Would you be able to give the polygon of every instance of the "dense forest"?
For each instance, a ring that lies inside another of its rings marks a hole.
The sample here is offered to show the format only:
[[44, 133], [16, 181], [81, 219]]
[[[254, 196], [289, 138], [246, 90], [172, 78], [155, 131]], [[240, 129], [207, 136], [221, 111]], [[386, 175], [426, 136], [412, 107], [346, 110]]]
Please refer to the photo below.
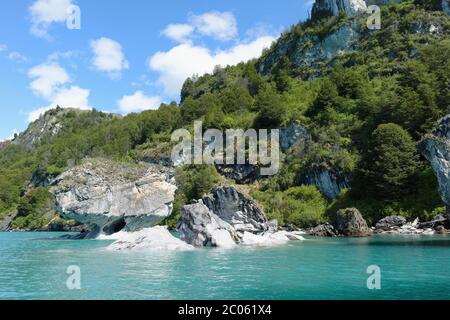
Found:
[[[58, 108], [48, 112], [12, 141], [0, 146], [0, 218], [17, 211], [12, 227], [26, 229], [41, 229], [54, 218], [54, 200], [48, 192], [47, 180], [90, 157], [111, 158], [122, 162], [144, 161], [170, 153], [171, 147], [170, 138], [173, 130], [183, 127], [191, 128], [194, 120], [203, 119], [205, 128], [280, 128], [295, 123], [307, 128], [312, 138], [308, 146], [298, 145], [282, 155], [282, 167], [278, 175], [256, 181], [246, 186], [255, 198], [261, 203], [269, 217], [278, 219], [280, 223], [309, 227], [330, 219], [330, 214], [341, 208], [357, 207], [371, 224], [388, 215], [403, 215], [410, 219], [427, 219], [446, 210], [438, 194], [437, 181], [430, 166], [418, 153], [417, 144], [442, 116], [450, 113], [450, 17], [433, 7], [433, 1], [406, 1], [382, 7], [382, 30], [370, 30], [365, 27], [367, 16], [348, 17], [344, 14], [301, 22], [287, 31], [258, 59], [234, 66], [216, 67], [213, 73], [187, 79], [182, 89], [180, 103], [162, 104], [158, 110], [120, 116], [94, 111], [81, 111]], [[173, 217], [165, 222], [172, 224], [176, 220], [177, 208], [193, 199], [200, 197], [222, 178], [213, 166], [177, 168], [179, 188]], [[299, 62], [299, 46], [311, 46], [347, 25], [356, 26], [358, 40], [352, 48], [331, 58], [307, 65]], [[350, 186], [334, 199], [328, 199], [313, 185], [304, 184], [302, 176], [318, 168], [326, 168], [347, 177]], [[38, 131], [35, 126], [51, 118], [55, 130]], [[289, 49], [278, 55], [281, 47]]]

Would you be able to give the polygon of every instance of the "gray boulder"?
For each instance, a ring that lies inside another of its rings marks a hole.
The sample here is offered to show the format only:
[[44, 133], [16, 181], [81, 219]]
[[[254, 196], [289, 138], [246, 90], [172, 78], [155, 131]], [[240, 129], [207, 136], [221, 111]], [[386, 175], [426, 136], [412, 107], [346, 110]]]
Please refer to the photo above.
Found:
[[381, 230], [388, 231], [396, 227], [400, 227], [406, 224], [407, 222], [406, 218], [401, 216], [389, 216], [382, 219], [376, 223], [375, 228]]
[[430, 134], [425, 136], [423, 140], [419, 144], [419, 149], [421, 152], [431, 164], [439, 182], [439, 192], [443, 201], [447, 205], [447, 209], [450, 205], [450, 114], [441, 119], [437, 128]]
[[198, 203], [184, 206], [181, 210], [181, 218], [177, 225], [177, 229], [180, 234], [180, 238], [187, 243], [197, 247], [203, 247], [207, 246], [216, 247], [221, 247], [232, 246], [239, 241], [236, 233], [233, 227], [228, 223], [224, 221], [215, 214], [200, 200]]
[[55, 195], [58, 211], [64, 218], [74, 220], [82, 224], [92, 225], [94, 230], [98, 230], [107, 234], [111, 234], [121, 230], [128, 231], [134, 231], [154, 226], [170, 215], [172, 211], [172, 205], [176, 188], [171, 171], [167, 168], [159, 166], [135, 165], [122, 164], [107, 160], [88, 160], [83, 164], [67, 171], [58, 177], [52, 184], [50, 192]]
[[348, 208], [340, 210], [336, 213], [336, 222], [334, 226], [339, 234], [342, 235], [352, 237], [363, 237], [372, 235], [372, 231], [368, 226], [358, 209], [354, 208]]
[[213, 188], [210, 194], [202, 199], [203, 203], [215, 214], [223, 220], [233, 226], [237, 231], [246, 232], [244, 231], [255, 233], [268, 231], [270, 225], [266, 216], [263, 211], [255, 200], [239, 191], [233, 186], [219, 186]]
[[323, 224], [316, 227], [311, 230], [310, 235], [321, 237], [334, 237], [338, 236], [338, 234], [336, 230], [331, 224], [327, 223], [325, 224]]

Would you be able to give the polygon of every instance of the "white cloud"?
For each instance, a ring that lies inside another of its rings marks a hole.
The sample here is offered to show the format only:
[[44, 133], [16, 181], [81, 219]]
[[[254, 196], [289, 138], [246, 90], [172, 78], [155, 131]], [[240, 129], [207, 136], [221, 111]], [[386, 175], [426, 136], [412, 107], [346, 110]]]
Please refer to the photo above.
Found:
[[236, 38], [238, 33], [237, 24], [236, 20], [234, 16], [231, 12], [219, 12], [214, 11], [199, 15], [195, 15], [191, 16], [190, 20], [192, 24], [196, 27], [197, 32], [203, 35], [209, 36], [214, 38], [218, 40], [225, 41], [230, 40]]
[[32, 111], [28, 114], [28, 122], [32, 122], [36, 120], [43, 114], [49, 110], [56, 108], [58, 105], [62, 108], [75, 108], [83, 110], [89, 110], [93, 109], [89, 105], [88, 99], [90, 94], [90, 90], [81, 88], [77, 86], [72, 86], [69, 88], [62, 89], [57, 92], [50, 105], [36, 109]]
[[48, 106], [38, 108], [32, 111], [28, 115], [28, 121], [31, 122], [39, 118], [39, 116], [49, 110], [54, 108], [58, 105], [64, 108], [75, 108], [87, 110], [92, 108], [89, 104], [89, 100], [90, 90], [81, 88], [78, 86], [68, 86], [71, 80], [65, 69], [55, 62], [47, 62], [34, 67], [29, 70], [28, 74], [30, 78], [35, 79], [31, 82], [30, 87], [33, 93], [47, 100], [49, 104]]
[[35, 78], [35, 80], [31, 82], [30, 87], [34, 93], [48, 100], [51, 99], [54, 94], [56, 89], [60, 86], [70, 82], [70, 78], [66, 71], [56, 63], [45, 63], [40, 65], [36, 66], [29, 70], [28, 75], [31, 78]]
[[0, 52], [7, 51], [8, 50], [8, 46], [3, 44], [0, 44]]
[[191, 36], [194, 31], [194, 26], [187, 24], [170, 24], [160, 33], [167, 37], [178, 42], [184, 42], [188, 40], [189, 36]]
[[49, 26], [54, 23], [61, 23], [66, 21], [67, 13], [67, 9], [73, 4], [71, 0], [36, 0], [29, 8], [29, 13], [30, 11], [32, 25], [30, 30], [32, 34], [40, 38], [51, 39], [48, 33]]
[[23, 63], [28, 61], [28, 58], [20, 53], [16, 51], [11, 51], [8, 55], [8, 57], [10, 60]]
[[255, 58], [261, 55], [263, 49], [270, 46], [275, 39], [273, 36], [262, 36], [251, 42], [238, 44], [227, 50], [223, 50], [212, 52], [207, 47], [196, 46], [190, 43], [181, 44], [165, 52], [159, 52], [153, 55], [149, 60], [149, 67], [153, 70], [160, 72], [159, 81], [163, 86], [166, 94], [172, 96], [178, 95], [185, 80], [195, 74], [211, 73], [215, 66], [219, 65], [223, 66], [232, 65]]
[[126, 113], [135, 112], [146, 110], [154, 110], [158, 109], [163, 100], [160, 97], [156, 96], [151, 97], [144, 95], [142, 91], [136, 91], [133, 95], [125, 96], [118, 102], [118, 106], [120, 110]]
[[94, 54], [92, 62], [95, 69], [102, 72], [106, 72], [111, 78], [116, 79], [121, 77], [122, 70], [129, 68], [129, 64], [124, 55], [120, 43], [108, 38], [101, 38], [96, 40], [91, 41], [91, 48]]

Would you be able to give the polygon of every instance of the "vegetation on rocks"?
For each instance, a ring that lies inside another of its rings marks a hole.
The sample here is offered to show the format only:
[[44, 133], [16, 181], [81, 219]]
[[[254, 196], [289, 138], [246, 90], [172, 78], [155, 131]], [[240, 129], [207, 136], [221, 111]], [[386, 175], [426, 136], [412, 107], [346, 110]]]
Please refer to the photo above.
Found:
[[[432, 2], [408, 1], [382, 7], [383, 25], [381, 31], [365, 29], [366, 17], [325, 17], [300, 23], [283, 34], [276, 43], [257, 60], [232, 66], [217, 67], [213, 73], [187, 79], [182, 90], [180, 103], [162, 104], [159, 109], [121, 117], [98, 112], [51, 110], [11, 143], [2, 145], [0, 152], [0, 217], [18, 208], [19, 214], [13, 223], [17, 227], [35, 228], [44, 225], [51, 219], [45, 210], [50, 203], [45, 186], [29, 184], [37, 170], [44, 176], [54, 176], [90, 157], [103, 157], [125, 162], [151, 161], [162, 154], [170, 155], [170, 134], [177, 128], [191, 128], [194, 120], [204, 120], [204, 128], [279, 128], [295, 122], [307, 128], [311, 135], [309, 143], [293, 147], [282, 156], [282, 168], [277, 176], [261, 180], [253, 186], [255, 198], [260, 201], [268, 215], [285, 223], [306, 227], [329, 220], [330, 212], [349, 207], [356, 207], [371, 224], [388, 215], [426, 218], [442, 210], [443, 204], [439, 197], [437, 182], [429, 165], [417, 152], [416, 145], [441, 117], [450, 112], [450, 57], [449, 16], [433, 7]], [[220, 178], [213, 166], [179, 168], [177, 175], [179, 187], [175, 203], [175, 213], [184, 204], [203, 195]], [[320, 45], [321, 41], [346, 26], [352, 29], [352, 45], [335, 56], [306, 65], [299, 63], [310, 45]], [[351, 187], [333, 200], [326, 199], [315, 186], [304, 185], [304, 175], [319, 169], [339, 172], [347, 178]], [[41, 136], [38, 129], [43, 120], [51, 123], [54, 129]]]

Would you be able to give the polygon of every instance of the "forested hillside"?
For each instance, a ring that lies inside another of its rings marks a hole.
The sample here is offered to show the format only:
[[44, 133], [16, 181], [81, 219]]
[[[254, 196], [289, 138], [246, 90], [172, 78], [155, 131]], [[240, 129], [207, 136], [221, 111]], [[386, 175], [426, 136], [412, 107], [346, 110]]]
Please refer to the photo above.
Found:
[[[399, 4], [382, 6], [382, 30], [370, 30], [366, 28], [367, 15], [347, 16], [343, 13], [338, 16], [326, 16], [299, 23], [283, 34], [259, 59], [230, 67], [217, 67], [214, 73], [187, 79], [182, 89], [180, 103], [163, 104], [158, 111], [148, 111], [123, 117], [104, 113], [61, 109], [49, 111], [10, 143], [0, 145], [0, 219], [14, 213], [13, 228], [38, 229], [45, 227], [55, 217], [54, 201], [47, 190], [49, 181], [63, 171], [90, 157], [110, 158], [124, 162], [153, 161], [170, 154], [170, 135], [176, 128], [191, 127], [194, 120], [203, 119], [205, 128], [274, 128], [287, 127], [294, 123], [306, 129], [312, 137], [307, 144], [296, 145], [283, 154], [283, 163], [279, 174], [273, 177], [251, 181], [247, 187], [254, 197], [263, 205], [268, 216], [284, 223], [307, 227], [329, 220], [329, 213], [349, 206], [358, 208], [370, 224], [387, 215], [397, 214], [412, 218], [427, 219], [445, 210], [432, 169], [417, 151], [417, 144], [442, 116], [450, 113], [450, 17], [436, 7], [433, 1], [405, 1]], [[199, 197], [221, 178], [214, 167], [178, 168], [177, 173], [180, 186], [175, 207]], [[344, 180], [349, 187], [332, 199], [324, 195], [310, 177], [324, 172]], [[329, 44], [333, 39], [344, 46], [337, 50]]]

